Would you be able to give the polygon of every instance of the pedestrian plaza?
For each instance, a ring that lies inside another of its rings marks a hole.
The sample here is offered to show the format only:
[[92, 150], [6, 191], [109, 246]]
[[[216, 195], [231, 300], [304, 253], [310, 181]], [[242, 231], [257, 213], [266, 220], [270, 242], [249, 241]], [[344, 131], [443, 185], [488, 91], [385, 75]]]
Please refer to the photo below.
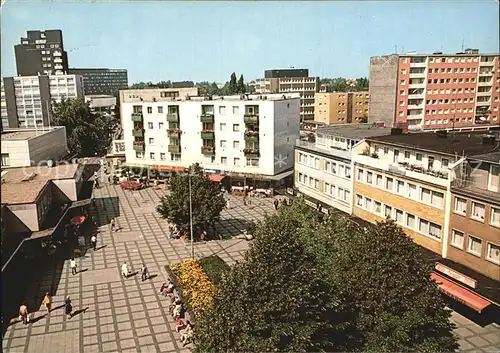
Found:
[[[91, 249], [77, 258], [78, 274], [72, 276], [69, 259], [48, 269], [32, 284], [24, 299], [30, 303], [38, 303], [40, 307], [29, 306], [30, 311], [37, 310], [31, 323], [24, 325], [17, 319], [13, 319], [5, 334], [3, 341], [3, 351], [12, 353], [113, 352], [189, 352], [189, 345], [183, 348], [172, 318], [169, 314], [167, 300], [159, 294], [159, 289], [167, 277], [164, 267], [190, 257], [190, 243], [168, 238], [168, 226], [155, 210], [161, 196], [165, 195], [165, 190], [150, 188], [138, 191], [123, 190], [117, 185], [105, 184], [95, 191], [97, 209], [90, 209], [98, 223], [97, 248], [95, 252]], [[244, 206], [242, 198], [229, 196], [231, 209], [225, 209], [216, 227], [222, 238], [195, 244], [195, 256], [199, 258], [216, 253], [230, 265], [242, 259], [249, 243], [242, 234], [248, 222], [264, 218], [265, 214], [274, 212], [273, 199], [251, 199], [251, 204]], [[455, 312], [452, 320], [458, 324], [457, 332], [463, 352], [500, 352], [500, 328], [493, 323], [483, 328]], [[42, 302], [45, 292], [53, 293], [53, 311], [47, 317]], [[62, 306], [67, 295], [71, 297], [76, 314], [68, 320]], [[126, 280], [120, 273], [120, 265], [126, 261], [135, 274]], [[139, 273], [142, 263], [146, 264], [152, 278], [142, 282]], [[111, 218], [116, 218], [117, 231], [111, 232], [110, 223]]]

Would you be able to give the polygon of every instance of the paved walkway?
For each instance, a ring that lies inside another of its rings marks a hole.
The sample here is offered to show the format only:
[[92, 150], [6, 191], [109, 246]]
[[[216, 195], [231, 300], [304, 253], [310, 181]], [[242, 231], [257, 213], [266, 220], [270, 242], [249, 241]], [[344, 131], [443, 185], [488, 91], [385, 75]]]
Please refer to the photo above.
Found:
[[[165, 191], [151, 188], [139, 191], [123, 191], [117, 186], [104, 184], [96, 193], [97, 215], [100, 231], [98, 235], [98, 251], [90, 250], [78, 260], [80, 273], [72, 277], [68, 261], [46, 272], [29, 290], [26, 299], [35, 299], [41, 304], [44, 292], [55, 288], [54, 305], [57, 309], [45, 318], [43, 308], [35, 313], [35, 322], [25, 326], [13, 319], [3, 341], [3, 352], [63, 353], [124, 352], [189, 352], [189, 346], [183, 348], [175, 331], [173, 321], [167, 312], [167, 301], [159, 295], [158, 291], [166, 276], [163, 265], [179, 262], [189, 257], [190, 251], [189, 245], [180, 240], [167, 239], [167, 225], [154, 210]], [[263, 214], [274, 212], [272, 199], [252, 199], [252, 205], [244, 206], [241, 198], [231, 197], [231, 209], [223, 211], [221, 220], [215, 227], [227, 239], [195, 244], [195, 251], [197, 258], [215, 253], [230, 264], [242, 259], [249, 243], [239, 238], [248, 221], [263, 218]], [[484, 328], [455, 312], [452, 319], [458, 326], [456, 333], [460, 338], [461, 350], [469, 352], [500, 352], [500, 328], [492, 323]], [[139, 271], [142, 263], [146, 263], [153, 278], [142, 283], [139, 274], [124, 280], [120, 275], [120, 265], [126, 260], [134, 271]], [[59, 306], [69, 294], [76, 310], [81, 312], [68, 320]], [[109, 221], [115, 216], [120, 230], [116, 232], [110, 232]]]

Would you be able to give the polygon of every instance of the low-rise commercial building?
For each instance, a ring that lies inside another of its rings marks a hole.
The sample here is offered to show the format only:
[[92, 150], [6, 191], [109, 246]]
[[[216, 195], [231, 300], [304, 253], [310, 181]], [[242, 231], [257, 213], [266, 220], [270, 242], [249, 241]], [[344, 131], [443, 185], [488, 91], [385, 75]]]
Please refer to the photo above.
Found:
[[334, 93], [315, 93], [315, 109], [314, 111], [315, 121], [322, 122], [326, 124], [364, 123], [368, 123], [368, 106], [369, 96], [368, 92], [338, 92]]
[[45, 164], [58, 161], [68, 155], [68, 148], [65, 127], [59, 126], [54, 127], [49, 127], [42, 129], [6, 129], [1, 132], [1, 153], [2, 159], [1, 164], [1, 168], [26, 167]]

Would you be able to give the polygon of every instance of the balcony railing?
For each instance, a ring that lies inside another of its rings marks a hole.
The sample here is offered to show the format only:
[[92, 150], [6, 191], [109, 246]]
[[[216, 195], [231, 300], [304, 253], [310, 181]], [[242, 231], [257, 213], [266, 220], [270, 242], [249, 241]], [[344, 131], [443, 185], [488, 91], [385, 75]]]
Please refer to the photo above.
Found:
[[257, 124], [259, 120], [259, 116], [256, 114], [245, 114], [244, 117], [244, 123], [247, 124]]
[[173, 128], [171, 128], [167, 130], [167, 134], [169, 138], [179, 138], [179, 135], [183, 132], [179, 129]]
[[202, 113], [200, 116], [200, 121], [203, 123], [213, 123], [214, 121], [214, 117], [213, 113]]
[[245, 134], [244, 139], [246, 142], [253, 143], [257, 143], [259, 139], [258, 133], [257, 135], [255, 135]]
[[168, 113], [167, 116], [167, 121], [170, 122], [179, 122], [179, 117], [178, 113]]
[[214, 131], [206, 130], [201, 132], [201, 138], [204, 139], [209, 140], [213, 140], [214, 138]]
[[168, 152], [171, 153], [177, 154], [181, 152], [181, 147], [178, 145], [168, 145]]
[[132, 133], [133, 137], [143, 137], [144, 135], [144, 129], [140, 128], [137, 128], [133, 129]]
[[133, 146], [133, 150], [139, 152], [144, 152], [145, 147], [144, 142], [140, 143], [136, 142], [134, 142]]
[[244, 155], [247, 157], [254, 158], [259, 157], [259, 150], [257, 149], [245, 148], [243, 151]]
[[201, 153], [205, 155], [214, 155], [215, 153], [215, 148], [212, 146], [202, 146], [201, 149]]
[[132, 113], [132, 121], [135, 122], [141, 122], [143, 119], [143, 113], [141, 112], [139, 113]]

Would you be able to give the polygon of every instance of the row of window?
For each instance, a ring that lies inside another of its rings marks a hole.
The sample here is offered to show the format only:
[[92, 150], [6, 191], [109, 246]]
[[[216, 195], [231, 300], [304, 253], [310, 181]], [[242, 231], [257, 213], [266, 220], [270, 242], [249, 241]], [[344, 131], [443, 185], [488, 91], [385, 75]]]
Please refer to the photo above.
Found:
[[[409, 163], [412, 162], [412, 156], [413, 154], [409, 151], [404, 151], [402, 155], [398, 149], [393, 149], [393, 163], [405, 162]], [[428, 155], [427, 158], [427, 169], [433, 169], [435, 165], [434, 165], [436, 160], [434, 156]], [[414, 159], [417, 164], [421, 163], [423, 160], [423, 154], [416, 152], [414, 155]], [[450, 161], [448, 158], [441, 158], [441, 168], [448, 168]], [[380, 149], [378, 145], [374, 145], [374, 153], [379, 155]], [[385, 146], [383, 149], [383, 155], [389, 155], [389, 148]]]
[[426, 100], [426, 104], [428, 105], [441, 104], [454, 104], [459, 103], [457, 104], [466, 103], [472, 103], [474, 102], [474, 98], [472, 97], [468, 98], [461, 98], [453, 99], [455, 98], [449, 99], [440, 99]]
[[[259, 167], [259, 158], [246, 158], [246, 166], [250, 166]], [[170, 161], [181, 162], [181, 154], [177, 154], [169, 153], [170, 157]], [[234, 157], [232, 165], [237, 167], [241, 165], [239, 157]], [[220, 165], [228, 165], [228, 157], [220, 157]], [[136, 152], [136, 159], [144, 159], [145, 157], [144, 152]], [[162, 152], [160, 155], [160, 161], [167, 161], [167, 153]], [[156, 154], [153, 152], [149, 152], [149, 160], [156, 160]], [[210, 163], [215, 163], [216, 161], [215, 156], [209, 156], [210, 160], [205, 162]], [[2, 156], [2, 163], [3, 161], [3, 154]]]
[[[467, 246], [466, 251], [471, 254], [480, 257], [482, 256], [483, 246], [483, 241], [481, 238], [468, 234], [467, 237]], [[486, 242], [486, 252], [485, 256], [486, 260], [494, 263], [500, 265], [500, 246], [496, 244], [490, 242]], [[464, 251], [464, 247], [466, 236], [463, 232], [458, 230], [452, 229], [450, 239], [450, 245]]]
[[[219, 106], [219, 114], [221, 115], [225, 115], [226, 113], [226, 106]], [[232, 114], [234, 115], [238, 115], [239, 113], [239, 106], [232, 106]], [[152, 114], [153, 112], [153, 107], [149, 106], [148, 106], [146, 110], [148, 114]], [[162, 114], [163, 112], [163, 108], [162, 106], [158, 106], [157, 109], [157, 113]]]
[[350, 191], [344, 188], [327, 183], [324, 184], [323, 192], [328, 195], [342, 202], [349, 203], [350, 201]]
[[[348, 165], [340, 162], [329, 160], [324, 159], [323, 170], [328, 173], [349, 179], [351, 178], [351, 167]], [[320, 170], [320, 158], [315, 156], [299, 152], [298, 157], [298, 163], [316, 169]]]
[[[460, 62], [463, 63], [467, 62], [469, 63], [474, 62], [478, 62], [478, 57], [429, 57], [429, 63], [451, 63], [455, 62], [456, 63]], [[419, 62], [424, 63], [427, 57], [411, 57], [411, 63], [415, 63]], [[402, 63], [407, 63], [408, 58], [406, 57], [402, 58]], [[482, 57], [482, 62], [484, 58], [488, 61], [489, 57]]]
[[[484, 223], [485, 219], [485, 205], [479, 202], [471, 201], [471, 209], [470, 218], [480, 222]], [[454, 212], [461, 215], [466, 216], [467, 214], [467, 199], [462, 198], [455, 196], [454, 201]], [[490, 217], [489, 224], [496, 227], [500, 227], [500, 208], [491, 207]]]
[[[228, 130], [226, 130], [227, 124], [225, 123], [220, 123], [219, 126], [219, 131], [224, 132]], [[240, 124], [232, 124], [232, 131], [235, 132], [239, 132], [240, 130]], [[153, 122], [149, 122], [148, 121], [147, 126], [149, 130], [153, 130], [154, 128], [154, 124]], [[158, 129], [162, 130], [164, 127], [164, 122], [158, 122]], [[289, 142], [289, 140], [286, 141]]]
[[361, 169], [358, 169], [357, 176], [357, 181], [367, 184], [372, 185], [376, 187], [402, 196], [411, 199], [442, 209], [444, 205], [444, 193], [428, 189], [424, 187], [401, 180], [395, 179], [391, 177], [385, 176]]
[[379, 216], [394, 220], [398, 224], [404, 228], [410, 229], [437, 240], [441, 240], [442, 227], [439, 225], [404, 211], [364, 196], [362, 195], [356, 194], [356, 206]]

